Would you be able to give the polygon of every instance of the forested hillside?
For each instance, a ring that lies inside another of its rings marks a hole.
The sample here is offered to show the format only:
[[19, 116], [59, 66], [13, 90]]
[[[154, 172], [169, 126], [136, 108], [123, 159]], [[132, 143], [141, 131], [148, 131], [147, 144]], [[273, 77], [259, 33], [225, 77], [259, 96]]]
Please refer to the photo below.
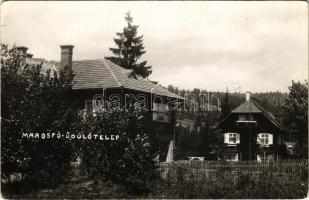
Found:
[[[223, 109], [228, 105], [230, 112], [237, 107], [245, 101], [245, 92], [229, 92], [228, 90], [225, 92], [209, 91], [195, 88], [192, 90], [188, 90], [180, 89], [171, 85], [166, 88], [170, 91], [181, 96], [187, 96], [188, 98], [187, 100], [191, 102], [194, 100], [198, 104], [202, 106], [204, 100], [204, 105], [207, 105], [208, 95], [210, 96], [209, 100], [211, 105], [217, 106], [217, 98], [214, 98], [214, 96], [219, 96], [220, 100], [221, 108]], [[272, 113], [276, 116], [280, 113], [280, 106], [284, 103], [284, 99], [287, 97], [287, 93], [277, 91], [275, 92], [269, 92], [251, 93], [251, 97], [258, 101], [263, 108]], [[194, 111], [198, 112], [201, 111], [197, 109]]]

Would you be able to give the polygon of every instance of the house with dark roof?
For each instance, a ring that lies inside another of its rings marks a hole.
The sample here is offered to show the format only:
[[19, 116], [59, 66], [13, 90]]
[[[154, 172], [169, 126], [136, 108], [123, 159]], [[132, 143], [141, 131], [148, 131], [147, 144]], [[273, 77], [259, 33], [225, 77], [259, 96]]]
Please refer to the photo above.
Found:
[[250, 97], [250, 93], [246, 93], [246, 101], [234, 110], [215, 127], [220, 130], [223, 136], [224, 148], [224, 159], [230, 161], [247, 160], [268, 161], [281, 159], [285, 148], [284, 141], [285, 130], [272, 114], [261, 107], [257, 101]]
[[73, 50], [74, 46], [70, 45], [62, 45], [60, 62], [53, 62], [35, 58], [27, 54], [27, 47], [17, 47], [23, 54], [27, 63], [34, 64], [42, 64], [42, 72], [50, 69], [58, 71], [62, 68], [66, 66], [73, 71], [74, 77], [72, 83], [72, 98], [78, 102], [79, 108], [85, 115], [96, 115], [97, 112], [101, 112], [107, 109], [114, 108], [126, 108], [133, 105], [135, 109], [144, 109], [148, 111], [148, 117], [152, 123], [146, 131], [151, 134], [155, 134], [159, 137], [160, 161], [173, 160], [172, 156], [167, 156], [168, 152], [173, 151], [173, 138], [175, 122], [175, 110], [170, 108], [175, 108], [183, 102], [183, 98], [171, 92], [152, 81], [137, 76], [132, 70], [127, 70], [105, 59], [83, 60], [73, 60]]

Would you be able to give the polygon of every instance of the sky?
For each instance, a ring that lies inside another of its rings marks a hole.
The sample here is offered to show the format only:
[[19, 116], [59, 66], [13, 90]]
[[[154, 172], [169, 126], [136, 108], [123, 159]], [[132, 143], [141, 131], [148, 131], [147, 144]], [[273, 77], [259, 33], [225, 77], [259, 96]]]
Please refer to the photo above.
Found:
[[125, 24], [124, 16], [127, 11], [131, 12], [134, 24], [139, 25], [138, 34], [143, 36], [146, 52], [139, 61], [147, 60], [152, 67], [153, 72], [148, 79], [157, 81], [164, 86], [171, 84], [181, 89], [191, 89], [196, 88], [213, 91], [232, 91], [243, 92], [248, 91], [255, 92], [278, 91], [286, 92], [292, 80], [303, 81], [308, 79], [308, 6], [306, 2], [300, 1], [264, 1], [258, 2], [240, 1], [168, 2], [145, 1], [127, 2], [120, 1], [110, 2], [85, 2], [81, 1], [73, 2], [48, 1], [44, 2], [8, 2], [1, 4], [1, 42], [13, 45], [29, 47], [28, 52], [34, 54], [34, 57], [50, 60], [60, 60], [60, 49], [59, 45], [68, 44], [74, 45], [73, 60], [92, 59], [101, 59], [112, 54], [108, 49], [115, 46], [113, 41], [116, 32], [121, 32]]

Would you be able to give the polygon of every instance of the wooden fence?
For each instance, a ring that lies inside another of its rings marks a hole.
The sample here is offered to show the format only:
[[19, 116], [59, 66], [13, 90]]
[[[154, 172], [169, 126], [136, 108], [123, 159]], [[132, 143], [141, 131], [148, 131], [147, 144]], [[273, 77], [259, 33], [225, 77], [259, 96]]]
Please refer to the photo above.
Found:
[[245, 174], [258, 178], [262, 175], [275, 176], [294, 177], [296, 178], [301, 177], [308, 176], [308, 160], [285, 160], [287, 161], [273, 162], [261, 162], [261, 163], [254, 161], [227, 162], [225, 161], [177, 161], [169, 163], [159, 163], [159, 169], [162, 179], [176, 179], [180, 177], [184, 177], [185, 179], [198, 180], [205, 178], [216, 178], [224, 176], [230, 176], [234, 177], [233, 179]]

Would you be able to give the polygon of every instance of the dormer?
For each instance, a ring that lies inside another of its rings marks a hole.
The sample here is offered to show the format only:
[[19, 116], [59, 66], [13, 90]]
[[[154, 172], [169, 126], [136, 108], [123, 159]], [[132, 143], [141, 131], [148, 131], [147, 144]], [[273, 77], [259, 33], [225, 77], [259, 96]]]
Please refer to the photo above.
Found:
[[132, 71], [134, 70], [128, 70], [126, 73], [128, 78], [136, 79], [137, 80], [138, 79], [137, 75]]

